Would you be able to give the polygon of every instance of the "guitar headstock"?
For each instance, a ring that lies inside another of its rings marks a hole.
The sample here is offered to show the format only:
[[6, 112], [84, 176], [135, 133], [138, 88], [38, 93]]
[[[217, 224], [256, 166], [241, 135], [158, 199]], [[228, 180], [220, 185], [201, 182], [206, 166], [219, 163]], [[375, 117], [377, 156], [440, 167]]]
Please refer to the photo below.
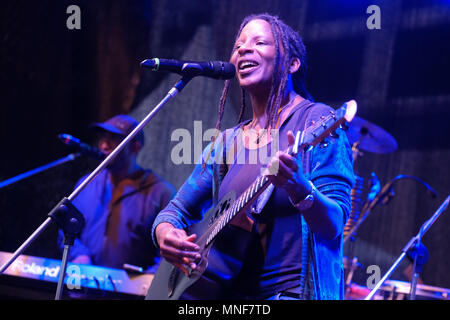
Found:
[[292, 147], [292, 154], [296, 155], [299, 151], [301, 147], [314, 146], [321, 142], [325, 137], [333, 133], [338, 127], [346, 122], [351, 122], [355, 117], [357, 110], [357, 104], [355, 100], [350, 100], [345, 103], [337, 110], [332, 110], [329, 115], [325, 116], [326, 115], [321, 116], [320, 120], [312, 123], [313, 124], [303, 131], [297, 131], [294, 144]]
[[346, 121], [347, 122], [351, 122], [354, 118], [356, 114], [357, 110], [357, 104], [355, 100], [351, 100], [347, 102], [341, 107], [342, 109], [345, 105], [345, 113], [344, 117]]

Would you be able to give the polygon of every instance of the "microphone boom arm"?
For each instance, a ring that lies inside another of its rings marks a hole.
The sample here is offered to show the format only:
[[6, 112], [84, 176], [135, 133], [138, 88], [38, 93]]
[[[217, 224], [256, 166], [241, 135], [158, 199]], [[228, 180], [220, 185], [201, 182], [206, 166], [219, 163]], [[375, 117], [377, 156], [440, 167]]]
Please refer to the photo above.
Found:
[[343, 243], [345, 244], [357, 230], [362, 223], [370, 214], [372, 209], [381, 201], [386, 197], [388, 197], [394, 183], [399, 180], [404, 179], [411, 179], [424, 185], [427, 189], [430, 194], [435, 198], [437, 195], [436, 191], [428, 184], [420, 178], [413, 176], [400, 174], [386, 184], [381, 190], [375, 197], [372, 201], [366, 202], [361, 212], [361, 216], [355, 225], [343, 239]]
[[68, 162], [72, 161], [81, 156], [81, 153], [73, 153], [44, 165], [28, 171], [23, 173], [16, 176], [0, 182], [0, 189], [1, 189], [15, 183], [32, 176], [50, 169]]

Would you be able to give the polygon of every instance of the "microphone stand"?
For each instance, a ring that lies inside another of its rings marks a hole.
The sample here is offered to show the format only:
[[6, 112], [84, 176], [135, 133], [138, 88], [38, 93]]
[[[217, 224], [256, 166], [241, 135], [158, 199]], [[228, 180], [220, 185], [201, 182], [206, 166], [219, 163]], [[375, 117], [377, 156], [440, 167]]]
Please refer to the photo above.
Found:
[[64, 197], [52, 211], [47, 215], [49, 216], [35, 231], [14, 253], [4, 264], [0, 269], [0, 275], [4, 272], [25, 249], [49, 226], [52, 221], [56, 223], [59, 227], [63, 229], [64, 237], [64, 249], [61, 269], [58, 282], [55, 300], [61, 299], [64, 282], [65, 274], [70, 248], [73, 244], [75, 238], [81, 231], [85, 223], [83, 215], [75, 208], [71, 202], [116, 156], [131, 141], [168, 101], [175, 97], [186, 85], [192, 78], [184, 76], [173, 86], [162, 100], [158, 104], [136, 127], [102, 162], [68, 197]]
[[415, 300], [416, 289], [419, 276], [422, 271], [423, 265], [427, 262], [429, 257], [427, 248], [421, 243], [421, 239], [423, 234], [423, 225], [417, 236], [410, 240], [415, 242], [407, 252], [408, 257], [413, 260], [413, 269], [411, 281], [410, 292], [410, 300]]
[[414, 261], [415, 259], [413, 274], [412, 283], [410, 289], [410, 296], [411, 300], [415, 299], [415, 293], [418, 275], [416, 264], [420, 266], [420, 270], [427, 257], [426, 251], [423, 250], [421, 243], [421, 239], [431, 226], [437, 219], [441, 214], [447, 207], [450, 201], [450, 194], [433, 215], [430, 219], [425, 222], [420, 229], [419, 233], [410, 240], [406, 246], [402, 249], [402, 253], [383, 277], [372, 290], [367, 297], [363, 300], [371, 300], [376, 293], [384, 282], [388, 279], [406, 255], [410, 254], [415, 256]]
[[81, 156], [81, 153], [73, 153], [64, 157], [39, 167], [28, 171], [6, 180], [0, 182], [0, 189], [1, 189], [29, 177], [52, 168], [63, 164], [67, 162], [72, 161]]

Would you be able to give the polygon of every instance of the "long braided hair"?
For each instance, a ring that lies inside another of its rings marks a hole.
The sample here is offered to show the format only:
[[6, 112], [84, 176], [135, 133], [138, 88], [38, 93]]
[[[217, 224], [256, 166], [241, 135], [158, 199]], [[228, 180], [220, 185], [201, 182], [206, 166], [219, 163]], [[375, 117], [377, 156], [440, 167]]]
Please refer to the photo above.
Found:
[[[285, 92], [289, 74], [289, 68], [292, 58], [299, 58], [301, 63], [300, 67], [292, 76], [294, 91], [306, 99], [313, 101], [305, 86], [305, 79], [307, 64], [306, 50], [301, 36], [289, 26], [276, 16], [271, 15], [267, 13], [251, 15], [244, 18], [235, 39], [236, 42], [243, 29], [250, 21], [258, 19], [265, 20], [270, 24], [276, 47], [276, 56], [271, 88], [267, 104], [266, 111], [268, 118], [266, 129], [270, 126], [274, 128], [279, 116], [278, 110], [280, 109], [284, 93]], [[220, 132], [224, 109], [231, 82], [231, 80], [226, 80], [219, 102], [218, 119], [216, 125], [216, 131]], [[240, 123], [244, 114], [246, 105], [245, 90], [241, 87], [241, 103], [240, 112], [238, 118], [238, 123]], [[282, 56], [280, 45], [282, 45], [285, 54]], [[236, 49], [234, 47], [231, 54], [232, 56]], [[216, 136], [212, 141], [214, 147]], [[208, 160], [213, 148], [212, 146], [208, 158]]]
[[[306, 50], [301, 36], [289, 26], [276, 16], [263, 13], [264, 14], [250, 15], [245, 17], [236, 36], [237, 41], [244, 27], [251, 21], [257, 19], [265, 20], [270, 24], [275, 42], [276, 50], [276, 58], [273, 79], [266, 110], [269, 120], [266, 129], [269, 125], [274, 126], [278, 117], [278, 109], [280, 108], [289, 75], [289, 68], [291, 59], [295, 57], [300, 59], [301, 63], [299, 70], [292, 75], [294, 91], [306, 99], [313, 100], [305, 86], [305, 79], [307, 63]], [[216, 124], [216, 129], [220, 130], [221, 121], [223, 116], [225, 104], [231, 82], [231, 80], [226, 80], [219, 103], [219, 109], [218, 120]], [[241, 106], [238, 121], [239, 124], [242, 120], [245, 109], [245, 90], [241, 88]], [[284, 47], [285, 54], [281, 56], [280, 44]], [[233, 48], [231, 55], [234, 53], [235, 49]]]

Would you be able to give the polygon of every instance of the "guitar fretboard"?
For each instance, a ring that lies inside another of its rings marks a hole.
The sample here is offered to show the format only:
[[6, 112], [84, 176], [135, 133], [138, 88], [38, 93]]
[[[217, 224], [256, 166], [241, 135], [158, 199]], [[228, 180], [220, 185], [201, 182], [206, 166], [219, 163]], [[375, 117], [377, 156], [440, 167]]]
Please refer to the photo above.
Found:
[[206, 241], [207, 246], [211, 243], [220, 231], [244, 208], [249, 204], [258, 196], [270, 185], [269, 180], [266, 175], [260, 175], [246, 190], [233, 204], [223, 215], [218, 218], [210, 228], [211, 232], [210, 232]]

